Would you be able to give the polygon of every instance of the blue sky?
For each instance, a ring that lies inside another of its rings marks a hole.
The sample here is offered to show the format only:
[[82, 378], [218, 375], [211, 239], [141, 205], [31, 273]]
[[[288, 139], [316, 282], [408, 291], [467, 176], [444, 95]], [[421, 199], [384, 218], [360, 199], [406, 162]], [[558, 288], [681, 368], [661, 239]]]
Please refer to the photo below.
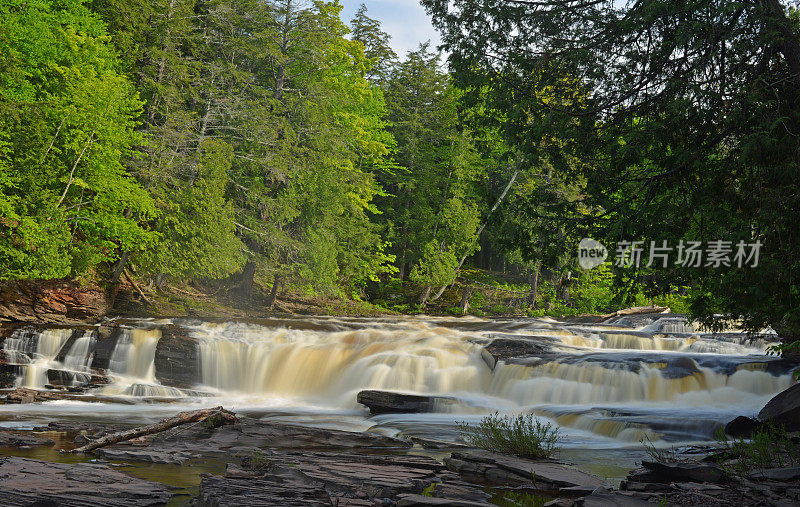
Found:
[[407, 51], [415, 49], [422, 41], [431, 40], [433, 49], [441, 42], [438, 34], [432, 25], [430, 19], [418, 0], [340, 0], [343, 7], [341, 17], [348, 25], [361, 3], [365, 4], [368, 10], [367, 15], [380, 21], [384, 31], [391, 35], [391, 45], [400, 58], [404, 58]]

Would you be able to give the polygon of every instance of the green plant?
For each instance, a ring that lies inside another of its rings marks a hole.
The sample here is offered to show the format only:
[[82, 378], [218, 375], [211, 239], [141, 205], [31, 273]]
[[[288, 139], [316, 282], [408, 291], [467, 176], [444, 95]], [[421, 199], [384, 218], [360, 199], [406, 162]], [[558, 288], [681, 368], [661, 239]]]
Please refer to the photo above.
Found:
[[723, 451], [720, 455], [721, 459], [731, 464], [723, 463], [723, 470], [732, 475], [741, 476], [763, 475], [765, 469], [779, 467], [800, 465], [800, 448], [787, 433], [785, 427], [767, 422], [762, 425], [752, 436], [750, 440], [739, 438], [730, 439], [722, 428], [718, 429], [715, 436]]
[[435, 490], [437, 483], [431, 483], [431, 484], [422, 490], [421, 494], [422, 496], [429, 497], [433, 497], [433, 494]]
[[273, 467], [274, 463], [260, 450], [255, 450], [249, 455], [242, 458], [242, 467], [260, 472], [267, 472]]
[[645, 435], [640, 441], [644, 447], [645, 451], [652, 460], [661, 463], [675, 462], [678, 461], [675, 448], [671, 446], [669, 449], [656, 447], [649, 435]]
[[501, 416], [497, 412], [483, 418], [476, 427], [463, 422], [458, 424], [458, 428], [462, 435], [463, 440], [470, 445], [493, 451], [513, 454], [521, 457], [538, 459], [550, 457], [559, 448], [558, 443], [561, 437], [558, 428], [547, 422], [542, 422], [532, 414], [519, 415], [515, 417], [505, 415]]
[[553, 499], [552, 498], [534, 493], [514, 491], [503, 491], [501, 494], [496, 496], [491, 499], [491, 502], [497, 505], [505, 507], [542, 507]]

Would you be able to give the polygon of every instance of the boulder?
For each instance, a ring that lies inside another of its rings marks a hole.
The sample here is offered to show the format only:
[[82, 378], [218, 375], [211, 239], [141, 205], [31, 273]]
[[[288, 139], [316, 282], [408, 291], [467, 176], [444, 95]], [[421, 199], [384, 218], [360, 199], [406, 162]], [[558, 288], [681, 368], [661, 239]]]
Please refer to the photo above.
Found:
[[357, 396], [357, 402], [366, 406], [372, 415], [395, 413], [418, 413], [435, 412], [437, 407], [446, 404], [451, 404], [455, 402], [454, 398], [441, 396], [420, 395], [374, 390], [365, 390], [359, 392]]
[[760, 422], [745, 416], [739, 416], [726, 424], [724, 430], [726, 434], [735, 437], [742, 437], [746, 438], [749, 437], [759, 429], [761, 425]]
[[491, 484], [515, 486], [534, 483], [538, 489], [549, 491], [559, 491], [564, 489], [575, 488], [587, 490], [605, 486], [605, 481], [593, 475], [571, 468], [552, 460], [532, 460], [480, 450], [453, 451], [450, 457], [444, 460], [449, 469], [454, 471], [467, 480], [477, 480]]
[[713, 464], [689, 461], [685, 462], [664, 462], [648, 461], [644, 460], [641, 465], [650, 472], [650, 482], [662, 483], [679, 482], [694, 482], [701, 483], [706, 482], [713, 483], [720, 482], [724, 477], [722, 470], [717, 466]]
[[15, 457], [0, 457], [0, 505], [50, 505], [82, 507], [87, 506], [148, 506], [165, 504], [171, 499], [172, 493], [165, 485], [133, 477], [114, 470], [105, 465], [84, 463], [74, 464], [62, 464]]
[[19, 434], [6, 431], [0, 431], [0, 447], [28, 447], [41, 446], [48, 447], [56, 444], [53, 440], [30, 435]]
[[155, 367], [156, 377], [161, 384], [181, 388], [192, 388], [201, 382], [200, 376], [198, 350], [197, 341], [189, 335], [185, 328], [171, 324], [161, 327], [162, 335], [156, 347], [155, 360]]
[[784, 425], [788, 431], [794, 431], [800, 430], [800, 382], [778, 394], [770, 400], [758, 414], [759, 421], [760, 420]]
[[481, 356], [485, 362], [493, 371], [498, 361], [513, 362], [522, 360], [528, 363], [531, 358], [553, 357], [550, 345], [555, 339], [552, 337], [537, 337], [536, 339], [528, 338], [496, 338], [489, 344], [482, 349]]

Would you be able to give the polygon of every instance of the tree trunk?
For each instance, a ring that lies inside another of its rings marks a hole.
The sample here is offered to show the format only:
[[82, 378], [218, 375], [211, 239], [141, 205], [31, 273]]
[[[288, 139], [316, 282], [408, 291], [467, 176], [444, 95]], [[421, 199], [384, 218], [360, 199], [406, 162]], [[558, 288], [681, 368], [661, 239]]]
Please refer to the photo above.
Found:
[[423, 307], [426, 306], [432, 290], [432, 285], [427, 285], [422, 294], [420, 299], [420, 303]]
[[282, 283], [282, 277], [276, 277], [274, 281], [266, 304], [268, 309], [272, 309], [276, 301], [278, 291]]
[[256, 270], [256, 265], [252, 260], [248, 260], [242, 270], [241, 281], [239, 288], [240, 294], [247, 299], [251, 299], [252, 297], [254, 285], [254, 277]]
[[538, 261], [535, 265], [530, 281], [531, 291], [529, 302], [530, 306], [533, 307], [535, 306], [538, 295], [538, 287], [540, 272], [540, 264]]
[[[473, 244], [478, 241], [479, 238], [485, 228], [489, 218], [492, 214], [499, 206], [505, 197], [507, 193], [517, 178], [519, 171], [519, 164], [517, 164], [517, 168], [509, 180], [502, 193], [498, 198], [494, 205], [489, 212], [477, 232]], [[461, 258], [455, 270], [453, 281], [454, 285], [458, 273], [470, 252], [471, 248], [469, 248], [465, 254]], [[443, 285], [433, 297], [432, 300], [436, 300], [441, 296], [448, 285]]]
[[468, 300], [470, 296], [471, 291], [469, 286], [465, 286], [463, 292], [462, 298], [460, 306], [462, 314], [466, 314], [470, 307]]
[[156, 423], [110, 434], [89, 443], [83, 446], [67, 452], [72, 453], [85, 453], [95, 449], [143, 436], [161, 432], [174, 427], [189, 423], [201, 421], [213, 416], [219, 416], [221, 424], [227, 424], [235, 422], [236, 418], [234, 414], [220, 406], [210, 409], [203, 409], [192, 411], [182, 412], [173, 417], [164, 419]]
[[572, 280], [571, 271], [567, 271], [565, 275], [562, 278], [561, 282], [562, 294], [562, 298], [565, 303], [569, 303], [570, 292], [570, 287]]

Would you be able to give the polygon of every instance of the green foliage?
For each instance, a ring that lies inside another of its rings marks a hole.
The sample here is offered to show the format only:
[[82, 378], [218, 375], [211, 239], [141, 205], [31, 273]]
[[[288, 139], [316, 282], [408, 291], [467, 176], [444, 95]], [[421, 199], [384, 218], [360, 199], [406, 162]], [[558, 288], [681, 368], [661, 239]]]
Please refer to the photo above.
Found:
[[477, 426], [471, 426], [465, 423], [459, 423], [458, 428], [464, 440], [467, 444], [493, 451], [512, 454], [522, 457], [536, 459], [547, 458], [557, 451], [560, 438], [559, 430], [548, 422], [543, 423], [532, 414], [519, 415], [515, 417], [495, 413], [483, 418]]
[[654, 444], [649, 436], [647, 434], [640, 442], [643, 446], [648, 456], [654, 461], [660, 463], [670, 463], [680, 461], [677, 457], [676, 450], [674, 447], [666, 448], [662, 447], [658, 447]]
[[765, 421], [750, 439], [737, 438], [731, 440], [720, 427], [715, 436], [723, 451], [718, 455], [725, 460], [733, 460], [730, 464], [726, 464], [725, 468], [728, 473], [735, 476], [763, 478], [763, 474], [766, 469], [800, 465], [800, 447], [787, 432], [784, 426]]
[[155, 237], [141, 226], [157, 214], [151, 198], [128, 174], [123, 163], [135, 155], [134, 149], [141, 144], [141, 135], [134, 130], [142, 105], [133, 86], [120, 72], [115, 52], [109, 45], [103, 24], [77, 0], [24, 2], [13, 0], [0, 5], [0, 54], [5, 66], [0, 79], [0, 279], [75, 277], [90, 270], [99, 263], [116, 259], [118, 248], [135, 249], [147, 246]]
[[142, 256], [143, 267], [155, 272], [181, 279], [204, 278], [220, 278], [238, 270], [244, 264], [243, 245], [235, 233], [234, 212], [232, 205], [224, 199], [224, 193], [228, 180], [227, 172], [231, 167], [232, 147], [221, 141], [211, 140], [204, 143], [196, 178], [190, 186], [166, 191], [160, 197], [161, 208], [165, 211], [156, 229], [160, 234], [161, 241], [149, 252], [150, 258]]
[[422, 0], [442, 34], [456, 85], [463, 90], [463, 102], [484, 129], [497, 131], [510, 147], [521, 152], [532, 165], [551, 166], [555, 177], [582, 188], [578, 199], [560, 199], [562, 213], [550, 214], [533, 200], [519, 208], [520, 224], [557, 216], [569, 234], [581, 229], [610, 244], [622, 240], [668, 240], [674, 249], [679, 240], [760, 241], [763, 245], [758, 268], [671, 267], [655, 271], [631, 269], [625, 276], [651, 297], [676, 285], [694, 287], [690, 311], [711, 327], [720, 323], [717, 316], [741, 318], [748, 329], [755, 332], [770, 324], [787, 343], [800, 339], [800, 266], [796, 252], [800, 246], [800, 200], [796, 199], [800, 170], [797, 153], [800, 124], [800, 70], [800, 33], [797, 10], [772, 0], [747, 8], [730, 3], [705, 0], [692, 3], [652, 0], [622, 4], [611, 2], [545, 2], [533, 9], [528, 2], [500, 2], [488, 8], [479, 0]]

